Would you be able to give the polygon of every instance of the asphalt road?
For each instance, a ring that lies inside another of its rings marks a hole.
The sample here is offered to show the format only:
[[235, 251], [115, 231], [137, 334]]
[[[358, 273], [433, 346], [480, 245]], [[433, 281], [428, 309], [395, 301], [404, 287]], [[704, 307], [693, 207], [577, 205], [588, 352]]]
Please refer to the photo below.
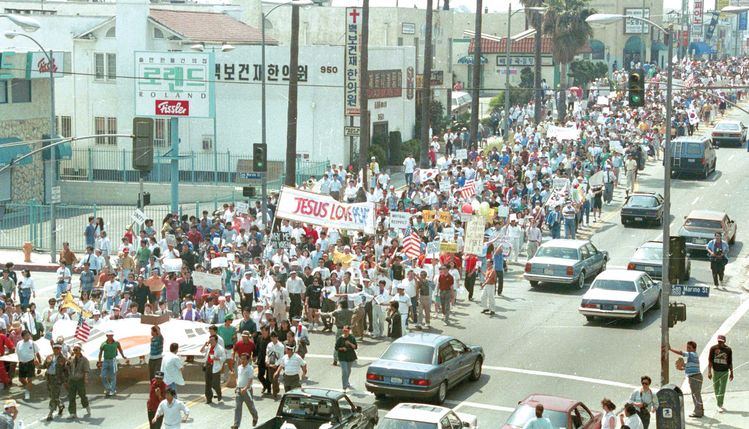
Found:
[[[497, 301], [499, 308], [495, 317], [482, 315], [476, 302], [457, 306], [458, 322], [448, 327], [438, 321], [433, 324], [433, 331], [454, 335], [469, 344], [483, 345], [487, 356], [482, 377], [476, 383], [467, 382], [449, 391], [447, 405], [478, 416], [480, 425], [496, 427], [506, 419], [519, 400], [532, 393], [545, 393], [580, 399], [597, 411], [602, 397], [609, 397], [618, 405], [622, 405], [643, 374], [649, 374], [659, 385], [660, 371], [660, 316], [658, 310], [648, 312], [645, 321], [639, 325], [628, 322], [587, 322], [576, 310], [583, 292], [563, 286], [547, 286], [531, 289], [521, 276], [522, 266], [514, 264], [505, 279], [505, 296]], [[749, 191], [744, 189], [746, 149], [719, 149], [717, 171], [705, 181], [686, 179], [672, 180], [672, 234], [676, 231], [683, 217], [692, 209], [703, 208], [727, 211], [738, 223], [738, 238], [730, 253], [731, 262], [727, 268], [727, 289], [711, 289], [710, 298], [671, 298], [687, 304], [688, 320], [670, 330], [671, 344], [682, 348], [687, 340], [695, 340], [701, 352], [718, 333], [725, 333], [734, 351], [736, 380], [729, 385], [729, 392], [749, 392], [749, 366], [741, 351], [749, 349], [749, 318], [745, 317], [748, 292], [744, 287], [746, 251], [742, 242], [749, 228], [749, 219], [742, 217], [749, 207]], [[119, 395], [113, 399], [104, 399], [98, 377], [94, 377], [89, 389], [92, 399], [93, 417], [77, 421], [55, 420], [54, 427], [100, 427], [130, 429], [147, 427], [145, 405], [147, 397], [146, 367], [123, 367], [119, 379]], [[610, 252], [609, 268], [624, 267], [635, 249], [645, 241], [660, 238], [660, 228], [623, 228], [620, 224], [617, 209], [622, 199], [619, 192], [614, 204], [605, 208], [604, 220], [589, 230], [594, 245]], [[193, 365], [186, 373], [189, 384], [179, 392], [192, 409], [192, 417], [187, 427], [230, 427], [233, 419], [233, 393], [227, 391], [224, 404], [209, 406], [204, 403], [202, 377], [199, 367]], [[340, 369], [331, 365], [332, 335], [315, 333], [312, 337], [308, 362], [310, 367], [308, 386], [340, 388]], [[365, 340], [359, 350], [360, 358], [351, 378], [357, 389], [352, 395], [356, 401], [371, 403], [375, 399], [363, 390], [367, 364], [383, 352], [388, 343]], [[44, 426], [47, 409], [45, 386], [37, 384], [32, 402], [22, 401], [21, 416], [28, 426]], [[651, 162], [639, 177], [639, 190], [661, 191], [663, 172], [660, 162]], [[711, 284], [707, 260], [694, 259], [690, 284]], [[261, 421], [275, 414], [277, 403], [268, 397], [256, 401]], [[393, 405], [393, 401], [377, 401], [382, 416]], [[671, 382], [680, 385], [684, 378], [671, 367]], [[703, 391], [707, 403], [713, 402], [712, 387], [706, 384]], [[43, 302], [54, 290], [46, 286], [36, 302]], [[706, 418], [699, 424], [718, 425], [718, 420]], [[14, 387], [9, 396], [20, 399], [19, 389]], [[732, 114], [748, 123], [749, 114]], [[34, 274], [42, 284], [49, 274]], [[246, 412], [242, 427], [251, 426]], [[725, 424], [719, 426], [727, 429], [741, 427]]]

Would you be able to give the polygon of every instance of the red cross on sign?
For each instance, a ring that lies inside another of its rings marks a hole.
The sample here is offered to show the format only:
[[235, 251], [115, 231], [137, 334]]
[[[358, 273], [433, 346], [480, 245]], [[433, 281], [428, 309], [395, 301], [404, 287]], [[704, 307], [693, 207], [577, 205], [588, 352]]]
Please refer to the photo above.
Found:
[[351, 12], [349, 14], [353, 19], [353, 23], [356, 24], [357, 22], [357, 18], [360, 14], [356, 8], [353, 8]]

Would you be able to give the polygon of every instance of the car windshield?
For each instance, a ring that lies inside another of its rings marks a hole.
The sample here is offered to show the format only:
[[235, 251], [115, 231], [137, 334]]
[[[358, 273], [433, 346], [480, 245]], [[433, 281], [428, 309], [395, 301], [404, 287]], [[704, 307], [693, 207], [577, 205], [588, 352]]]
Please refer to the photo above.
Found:
[[402, 362], [408, 362], [422, 364], [429, 364], [433, 363], [434, 348], [428, 345], [412, 344], [405, 344], [393, 343], [384, 353], [381, 358], [386, 360], [390, 360]]
[[316, 419], [328, 421], [333, 417], [333, 413], [334, 407], [332, 401], [325, 399], [309, 397], [292, 396], [284, 399], [282, 410], [282, 415], [290, 417], [296, 417], [308, 419]]
[[634, 255], [634, 259], [640, 259], [657, 261], [661, 261], [662, 252], [662, 248], [658, 247], [641, 247], [637, 249]]
[[686, 154], [691, 155], [702, 155], [703, 149], [702, 143], [688, 143], [686, 146]]
[[737, 131], [741, 128], [738, 124], [730, 123], [720, 123], [715, 126], [716, 131], [717, 130], [736, 131]]
[[718, 230], [722, 228], [721, 222], [717, 220], [711, 220], [692, 218], [688, 218], [683, 225], [686, 227], [697, 228], [710, 229], [714, 229]]
[[599, 289], [615, 291], [632, 292], [636, 292], [635, 284], [631, 281], [617, 280], [603, 279], [595, 280], [590, 289]]
[[404, 420], [387, 417], [381, 420], [380, 420], [377, 426], [378, 429], [436, 429], [437, 427], [436, 423], [419, 422], [411, 420]]
[[[535, 408], [528, 405], [522, 405], [516, 409], [506, 422], [506, 424], [516, 427], [522, 427], [530, 420], [535, 417]], [[557, 411], [544, 410], [543, 416], [549, 419], [553, 428], [567, 428], [567, 417], [565, 413]]]
[[548, 247], [541, 247], [538, 251], [535, 256], [538, 257], [545, 257], [558, 258], [572, 260], [578, 260], [578, 252], [576, 248], [553, 247]]
[[649, 196], [638, 196], [636, 195], [629, 198], [626, 205], [628, 207], [635, 207], [652, 208], [657, 207], [657, 202], [656, 198]]

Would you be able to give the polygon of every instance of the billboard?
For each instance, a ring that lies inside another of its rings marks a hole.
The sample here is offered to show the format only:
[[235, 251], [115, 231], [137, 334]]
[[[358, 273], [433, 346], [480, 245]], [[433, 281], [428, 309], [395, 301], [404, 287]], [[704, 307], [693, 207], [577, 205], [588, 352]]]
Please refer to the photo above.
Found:
[[[634, 19], [625, 19], [624, 24], [624, 34], [648, 34], [650, 31], [649, 25], [641, 21]], [[640, 18], [649, 19], [650, 17], [650, 8], [643, 9], [637, 8], [624, 8], [624, 16], [632, 16]]]
[[136, 51], [135, 56], [135, 86], [135, 115], [151, 117], [178, 117], [209, 118], [213, 116], [212, 106], [213, 82], [212, 77], [214, 68], [212, 55], [208, 53], [190, 52], [162, 52]]

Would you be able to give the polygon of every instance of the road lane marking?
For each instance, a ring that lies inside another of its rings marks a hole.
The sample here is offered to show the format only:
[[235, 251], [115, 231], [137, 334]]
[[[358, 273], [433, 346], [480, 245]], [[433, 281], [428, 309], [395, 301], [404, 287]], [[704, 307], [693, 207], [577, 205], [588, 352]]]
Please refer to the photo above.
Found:
[[697, 196], [692, 202], [691, 205], [694, 205], [700, 200], [701, 196]]
[[501, 412], [505, 412], [512, 413], [516, 408], [488, 404], [479, 403], [468, 401], [463, 401], [445, 400], [444, 403], [449, 405], [453, 405], [453, 410], [456, 411], [463, 407], [469, 407]]
[[728, 161], [730, 161], [734, 158], [735, 154], [732, 154], [728, 159]]
[[[727, 335], [736, 324], [749, 310], [749, 299], [745, 299], [741, 304], [721, 325], [711, 337], [709, 341], [705, 345], [699, 357], [701, 373], [704, 373], [708, 366], [709, 349], [717, 343], [717, 335]], [[681, 388], [685, 395], [691, 393], [686, 376], [683, 382]]]

